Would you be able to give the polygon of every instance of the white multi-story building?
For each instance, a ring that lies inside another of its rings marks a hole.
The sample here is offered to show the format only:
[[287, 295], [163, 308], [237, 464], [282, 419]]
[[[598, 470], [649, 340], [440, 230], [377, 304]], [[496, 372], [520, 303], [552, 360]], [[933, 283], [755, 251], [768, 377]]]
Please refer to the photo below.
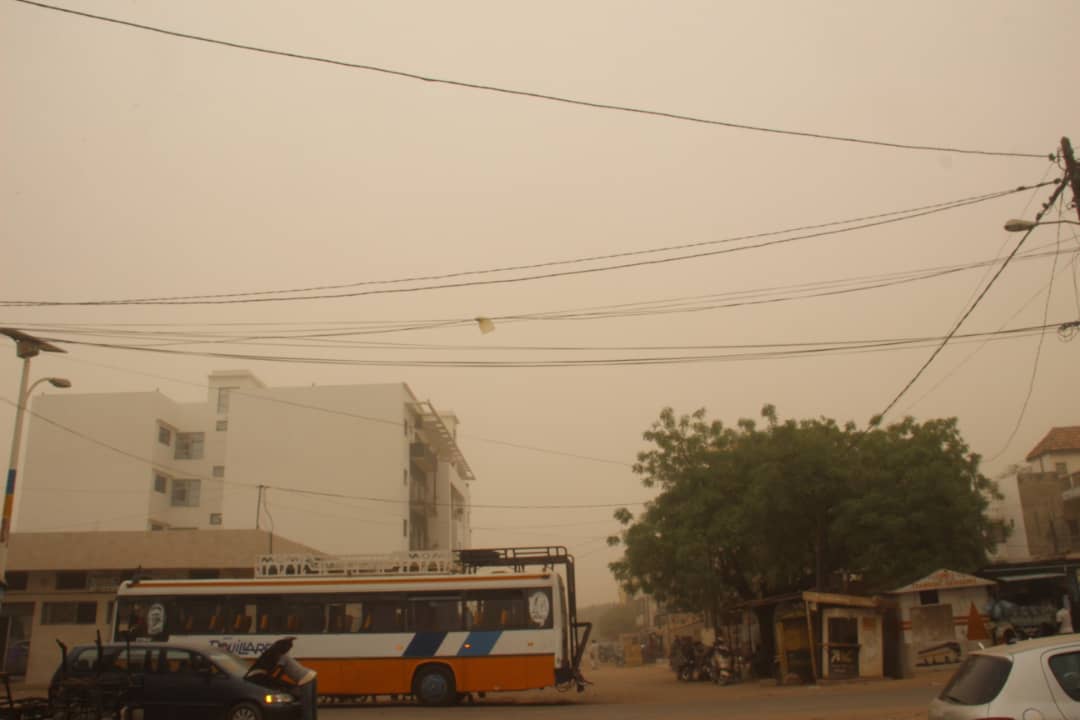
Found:
[[429, 402], [421, 402], [404, 383], [361, 385], [268, 388], [248, 371], [212, 372], [206, 402], [181, 404], [158, 392], [42, 395], [33, 399], [14, 529], [21, 533], [73, 530], [264, 529], [334, 554], [382, 553], [406, 550], [470, 547], [469, 517], [471, 470], [456, 442], [458, 420], [452, 412], [437, 412]]

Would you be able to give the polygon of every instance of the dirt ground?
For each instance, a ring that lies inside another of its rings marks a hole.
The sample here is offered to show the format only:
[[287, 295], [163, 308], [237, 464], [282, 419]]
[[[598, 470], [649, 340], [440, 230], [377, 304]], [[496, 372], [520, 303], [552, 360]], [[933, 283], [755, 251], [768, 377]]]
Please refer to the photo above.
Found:
[[697, 716], [695, 709], [709, 707], [722, 708], [725, 720], [746, 717], [780, 717], [801, 720], [861, 720], [871, 718], [878, 720], [908, 720], [926, 717], [928, 704], [950, 678], [954, 669], [924, 671], [911, 678], [837, 681], [801, 686], [778, 686], [774, 680], [753, 680], [721, 687], [705, 682], [679, 682], [666, 663], [635, 667], [620, 667], [602, 665], [596, 670], [586, 670], [585, 675], [592, 684], [583, 693], [571, 692], [560, 694], [551, 690], [490, 696], [481, 704], [532, 705], [613, 705], [643, 709], [663, 705], [673, 716]]

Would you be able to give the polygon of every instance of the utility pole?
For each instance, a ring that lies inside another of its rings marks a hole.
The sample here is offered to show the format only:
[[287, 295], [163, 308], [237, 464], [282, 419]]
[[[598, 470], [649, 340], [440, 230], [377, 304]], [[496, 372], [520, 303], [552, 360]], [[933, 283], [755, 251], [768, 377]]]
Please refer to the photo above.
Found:
[[256, 519], [255, 527], [256, 531], [260, 529], [260, 521], [262, 501], [264, 485], [260, 484], [257, 487]]
[[1070, 141], [1068, 137], [1062, 137], [1061, 142], [1061, 149], [1065, 164], [1070, 184], [1073, 192], [1074, 204], [1079, 219], [1080, 217], [1080, 174]]

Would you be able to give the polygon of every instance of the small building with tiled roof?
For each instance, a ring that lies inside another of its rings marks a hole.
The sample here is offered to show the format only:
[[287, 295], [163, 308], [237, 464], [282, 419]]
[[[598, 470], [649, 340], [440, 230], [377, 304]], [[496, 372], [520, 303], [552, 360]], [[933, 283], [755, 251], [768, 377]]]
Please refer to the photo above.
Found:
[[1057, 556], [1062, 553], [1080, 551], [1080, 425], [1052, 427], [1026, 456], [1027, 465], [1011, 467], [995, 479], [1001, 496], [991, 500], [987, 513], [992, 519], [1003, 521], [1012, 531], [1007, 538], [1001, 537], [992, 557], [998, 562], [1020, 562], [1031, 559]]
[[[1026, 456], [1027, 462], [1038, 463], [1040, 472], [1056, 472], [1066, 475], [1069, 470], [1080, 469], [1080, 426], [1053, 427]], [[1060, 464], [1066, 464], [1066, 472], [1062, 473]]]

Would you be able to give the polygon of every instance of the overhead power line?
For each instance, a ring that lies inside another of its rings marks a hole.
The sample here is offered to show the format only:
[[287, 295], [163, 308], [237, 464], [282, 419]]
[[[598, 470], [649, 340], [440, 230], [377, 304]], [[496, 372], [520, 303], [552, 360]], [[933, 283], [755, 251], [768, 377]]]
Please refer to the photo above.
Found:
[[[866, 341], [861, 343], [823, 344], [819, 347], [805, 347], [720, 354], [703, 354], [668, 356], [635, 356], [589, 359], [525, 360], [368, 360], [340, 358], [268, 355], [198, 351], [83, 341], [54, 337], [46, 337], [51, 342], [79, 346], [169, 355], [218, 358], [249, 361], [369, 367], [446, 367], [469, 368], [543, 368], [657, 365], [758, 360], [769, 360], [838, 354], [872, 352], [921, 347], [941, 339], [932, 337]], [[1001, 338], [1022, 336], [1042, 331], [1043, 325], [1024, 328], [962, 335], [961, 339], [976, 339], [992, 336]]]
[[351, 62], [307, 54], [279, 50], [203, 36], [57, 6], [33, 0], [14, 0], [20, 3], [84, 18], [179, 38], [253, 52], [384, 74], [396, 77], [455, 87], [603, 110], [623, 112], [672, 120], [772, 134], [907, 150], [941, 152], [973, 155], [1043, 159], [1048, 157], [1052, 160], [1054, 154], [986, 150], [937, 145], [914, 144], [822, 133], [774, 128], [706, 118], [684, 114], [567, 97], [532, 91], [444, 78], [368, 64]]
[[[992, 462], [1006, 452], [1020, 429], [1031, 399], [1037, 377], [1046, 331], [1044, 330], [1038, 337], [1029, 380], [1024, 399], [1022, 403], [1015, 423], [1011, 432], [999, 451], [986, 462]], [[1057, 255], [1055, 255], [1053, 264], [1051, 268], [1043, 314], [1044, 324], [1049, 315], [1055, 276], [1057, 271]], [[1062, 220], [1063, 210], [1063, 197], [1058, 200], [1058, 219]], [[1057, 227], [1057, 242], [1060, 247], [1062, 232], [1062, 227], [1059, 223]]]
[[[373, 295], [412, 293], [433, 290], [507, 284], [612, 271], [692, 260], [775, 246], [803, 240], [827, 237], [897, 223], [1005, 197], [1032, 189], [1026, 185], [1015, 188], [904, 211], [893, 212], [867, 217], [865, 222], [852, 220], [833, 222], [807, 228], [823, 227], [827, 229], [728, 248], [593, 267], [572, 269], [505, 278], [441, 283], [407, 287], [380, 288], [337, 293], [268, 296], [269, 292], [289, 293], [294, 291], [267, 291], [258, 296], [189, 296], [179, 299], [158, 298], [61, 301], [35, 300], [0, 300], [0, 307], [48, 307], [146, 305], [221, 305], [350, 298]], [[788, 229], [706, 242], [714, 244], [789, 234], [796, 231]], [[537, 268], [554, 264], [576, 264], [592, 260], [579, 258], [517, 267], [518, 269]], [[464, 272], [440, 277], [482, 274], [504, 271], [499, 269]], [[596, 257], [624, 257], [628, 255], [660, 252], [656, 249]], [[402, 281], [379, 281], [380, 285]]]
[[[24, 408], [25, 412], [35, 418], [71, 435], [115, 453], [149, 466], [154, 469], [162, 470], [180, 477], [190, 477], [206, 481], [210, 478], [188, 471], [180, 471], [158, 463], [153, 460], [122, 449], [45, 416], [28, 408]], [[213, 481], [221, 483], [223, 487], [228, 486], [250, 489], [264, 488], [286, 493], [316, 497], [355, 500], [383, 504], [409, 504], [411, 500], [396, 498], [384, 498], [316, 490], [284, 487], [262, 483], [243, 483], [223, 478], [212, 478]], [[645, 505], [649, 500], [626, 502], [606, 503], [556, 504], [487, 504], [467, 503], [470, 509], [481, 508], [511, 510], [550, 510], [615, 508], [631, 505]], [[17, 408], [19, 404], [5, 397], [0, 397], [0, 401]], [[448, 507], [452, 503], [448, 501], [432, 503], [441, 507]]]
[[[536, 504], [532, 505], [469, 503], [468, 508], [473, 509], [506, 509], [551, 510], [580, 509], [615, 509], [629, 505], [646, 505], [650, 500], [641, 500], [628, 503], [593, 503], [571, 504]], [[322, 491], [264, 485], [264, 487], [285, 493], [337, 499], [360, 500], [370, 502], [390, 504], [408, 503], [408, 500], [392, 499]], [[450, 506], [449, 502], [436, 504], [442, 506]]]
[[[154, 345], [227, 344], [330, 348], [359, 347], [372, 350], [398, 349], [444, 351], [549, 351], [713, 349], [747, 347], [741, 344], [661, 346], [562, 345], [558, 346], [522, 345], [415, 343], [347, 339], [385, 332], [377, 328], [390, 326], [395, 331], [428, 329], [433, 326], [475, 325], [475, 318], [431, 320], [389, 320], [174, 323], [70, 323], [9, 322], [39, 335], [155, 341]], [[787, 302], [896, 286], [936, 278], [963, 271], [996, 265], [1001, 259], [997, 256], [986, 260], [892, 272], [689, 296], [674, 297], [510, 315], [495, 315], [490, 318], [500, 323], [571, 320], [593, 320], [697, 312], [760, 304]], [[1019, 254], [1013, 262], [1036, 260], [1069, 251], [1050, 243]], [[280, 328], [269, 334], [263, 329], [269, 326]], [[212, 328], [231, 328], [231, 333]], [[277, 340], [302, 342], [260, 342]], [[792, 294], [776, 296], [777, 291]]]
[[944, 337], [928, 358], [896, 395], [876, 417], [878, 422], [891, 410], [923, 374], [950, 341], [957, 333], [962, 325], [980, 303], [1019, 251], [1047, 210], [1054, 205], [1058, 197], [1069, 184], [1070, 177], [1067, 175], [1057, 182], [1057, 186], [1044, 206], [1035, 216], [1035, 223], [1022, 236], [1014, 248], [968, 308]]

